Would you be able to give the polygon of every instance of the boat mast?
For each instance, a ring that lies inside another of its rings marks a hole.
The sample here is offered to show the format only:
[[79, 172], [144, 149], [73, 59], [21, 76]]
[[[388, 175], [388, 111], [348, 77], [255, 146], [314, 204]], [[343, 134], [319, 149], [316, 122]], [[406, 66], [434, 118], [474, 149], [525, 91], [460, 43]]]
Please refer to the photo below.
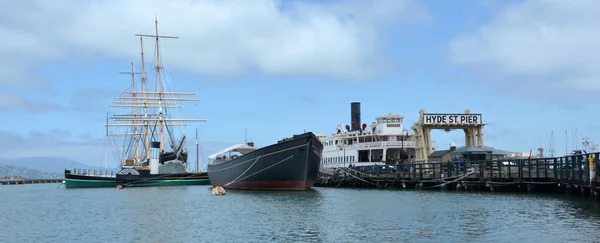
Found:
[[[163, 108], [182, 108], [182, 106], [178, 106], [176, 101], [200, 101], [200, 99], [179, 97], [168, 97], [172, 95], [177, 96], [195, 95], [195, 92], [170, 92], [162, 90], [162, 86], [160, 72], [161, 67], [158, 44], [158, 38], [177, 38], [179, 37], [163, 36], [158, 35], [158, 25], [156, 17], [155, 20], [155, 35], [136, 34], [140, 39], [142, 65], [141, 66], [141, 91], [136, 91], [134, 85], [131, 91], [124, 91], [123, 94], [136, 94], [131, 96], [119, 96], [118, 101], [114, 101], [109, 107], [127, 107], [134, 108], [134, 114], [116, 114], [111, 118], [115, 121], [135, 121], [134, 123], [106, 124], [106, 126], [128, 126], [139, 127], [142, 123], [145, 128], [145, 133], [138, 132], [117, 134], [108, 134], [108, 136], [126, 136], [137, 135], [136, 138], [145, 134], [145, 145], [146, 159], [150, 158], [150, 136], [155, 133], [150, 129], [150, 126], [160, 125], [160, 133], [161, 151], [164, 151], [164, 138], [163, 127], [168, 121], [170, 126], [187, 126], [186, 122], [206, 122], [206, 119], [164, 118], [162, 112]], [[144, 62], [143, 43], [142, 37], [151, 37], [156, 40], [157, 52], [156, 58], [157, 80], [158, 91], [148, 91], [147, 86], [147, 81]], [[159, 114], [153, 114], [157, 112], [148, 113], [148, 108], [158, 108]], [[178, 153], [186, 136], [184, 136], [178, 148], [172, 152]], [[135, 108], [143, 108], [144, 117], [138, 111], [136, 112]]]
[[198, 136], [197, 127], [196, 130], [196, 156], [197, 154], [196, 159], [196, 172], [199, 172], [199, 147]]
[[[105, 177], [108, 173], [108, 135], [109, 137], [108, 130], [108, 126], [106, 126], [106, 131], [105, 148]], [[106, 124], [108, 124], [108, 113], [107, 111], [106, 118]]]
[[[135, 74], [142, 74], [139, 72], [135, 72], [134, 68], [134, 64], [132, 60], [131, 62], [131, 72], [120, 72], [120, 74], [131, 74], [132, 79], [131, 82], [132, 97], [133, 103], [137, 103], [135, 81]], [[135, 143], [135, 160], [137, 163], [140, 159], [139, 152], [139, 140], [138, 127], [134, 124], [136, 124], [136, 120], [132, 120], [133, 131]], [[137, 108], [134, 106], [132, 106], [132, 117], [136, 119], [138, 115], [136, 113]]]
[[161, 68], [159, 50], [159, 38], [171, 38], [175, 39], [179, 37], [169, 36], [159, 36], [158, 31], [158, 26], [157, 17], [155, 14], [155, 35], [145, 35], [143, 34], [137, 35], [143, 37], [151, 37], [155, 38], [156, 52], [156, 62], [157, 84], [157, 88], [159, 115], [159, 125], [160, 141], [161, 151], [164, 151], [164, 132], [163, 130], [164, 120], [162, 112], [162, 99], [163, 101], [161, 86], [161, 75], [160, 70]]
[[[141, 85], [142, 91], [144, 94], [144, 101], [143, 99], [144, 107], [144, 118], [148, 118], [147, 109], [146, 105], [148, 101], [147, 98], [147, 82], [145, 70], [144, 54], [143, 49], [143, 38], [144, 37], [140, 36], [141, 58]], [[149, 137], [149, 121], [144, 121], [145, 133], [145, 148], [146, 154], [145, 158], [148, 159], [150, 158]]]
[[163, 119], [162, 108], [160, 105], [162, 101], [161, 86], [160, 64], [159, 49], [159, 41], [158, 30], [157, 21], [157, 17], [155, 14], [155, 33], [156, 39], [155, 37], [156, 55], [156, 62], [157, 84], [158, 99], [159, 107], [159, 121], [160, 143], [161, 151], [164, 151], [164, 140], [163, 123]]

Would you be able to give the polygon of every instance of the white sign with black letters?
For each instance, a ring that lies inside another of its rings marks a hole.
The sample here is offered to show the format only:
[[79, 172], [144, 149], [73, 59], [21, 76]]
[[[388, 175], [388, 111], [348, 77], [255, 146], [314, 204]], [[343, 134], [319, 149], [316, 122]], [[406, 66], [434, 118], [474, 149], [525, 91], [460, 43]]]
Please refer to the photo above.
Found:
[[423, 120], [424, 124], [429, 125], [481, 125], [482, 123], [481, 114], [423, 114]]

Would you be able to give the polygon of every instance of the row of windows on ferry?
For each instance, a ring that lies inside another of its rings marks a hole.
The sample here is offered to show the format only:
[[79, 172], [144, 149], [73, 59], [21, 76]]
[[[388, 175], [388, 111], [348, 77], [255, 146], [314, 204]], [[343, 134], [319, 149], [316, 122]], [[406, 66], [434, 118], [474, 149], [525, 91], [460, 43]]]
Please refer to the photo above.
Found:
[[377, 118], [377, 123], [403, 123], [402, 118], [379, 118], [378, 120]]
[[[396, 136], [390, 135], [388, 136], [378, 136], [376, 140], [372, 137], [363, 137], [359, 138], [359, 143], [366, 142], [376, 142], [397, 141], [402, 141], [402, 139], [405, 139], [404, 136]], [[352, 145], [353, 142], [356, 142], [356, 140], [345, 139], [343, 140], [335, 140], [323, 141], [323, 145], [326, 146], [338, 145], [339, 143], [343, 142], [344, 145]]]
[[325, 158], [322, 158], [321, 161], [322, 164], [336, 163], [349, 162], [355, 162], [355, 156], [351, 155], [353, 156], [341, 156]]

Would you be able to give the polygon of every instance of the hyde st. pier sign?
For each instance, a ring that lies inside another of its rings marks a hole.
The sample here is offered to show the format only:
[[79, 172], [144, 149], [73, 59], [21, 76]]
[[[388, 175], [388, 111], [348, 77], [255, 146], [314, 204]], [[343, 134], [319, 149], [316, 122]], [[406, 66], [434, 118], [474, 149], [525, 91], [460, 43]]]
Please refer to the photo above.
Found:
[[456, 126], [482, 125], [481, 114], [423, 114], [423, 124], [426, 125], [458, 125]]

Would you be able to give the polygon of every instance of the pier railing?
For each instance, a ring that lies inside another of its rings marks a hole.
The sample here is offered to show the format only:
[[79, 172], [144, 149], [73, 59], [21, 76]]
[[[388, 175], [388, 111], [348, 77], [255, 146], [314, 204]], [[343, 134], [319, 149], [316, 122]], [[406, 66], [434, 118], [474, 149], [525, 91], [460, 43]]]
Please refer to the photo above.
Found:
[[[590, 153], [551, 158], [504, 159], [498, 160], [464, 161], [437, 162], [427, 163], [410, 163], [394, 165], [365, 167], [364, 168], [358, 167], [350, 168], [353, 173], [362, 175], [369, 178], [387, 179], [394, 178], [400, 180], [430, 180], [435, 179], [444, 180], [444, 178], [454, 178], [462, 176], [467, 180], [496, 181], [523, 181], [527, 180], [546, 181], [559, 181], [564, 180], [571, 181], [575, 181], [583, 184], [592, 181], [596, 181], [600, 182], [598, 170], [600, 163], [600, 153]], [[594, 178], [590, 178], [590, 165], [589, 156], [593, 156], [593, 171], [596, 172]]]

